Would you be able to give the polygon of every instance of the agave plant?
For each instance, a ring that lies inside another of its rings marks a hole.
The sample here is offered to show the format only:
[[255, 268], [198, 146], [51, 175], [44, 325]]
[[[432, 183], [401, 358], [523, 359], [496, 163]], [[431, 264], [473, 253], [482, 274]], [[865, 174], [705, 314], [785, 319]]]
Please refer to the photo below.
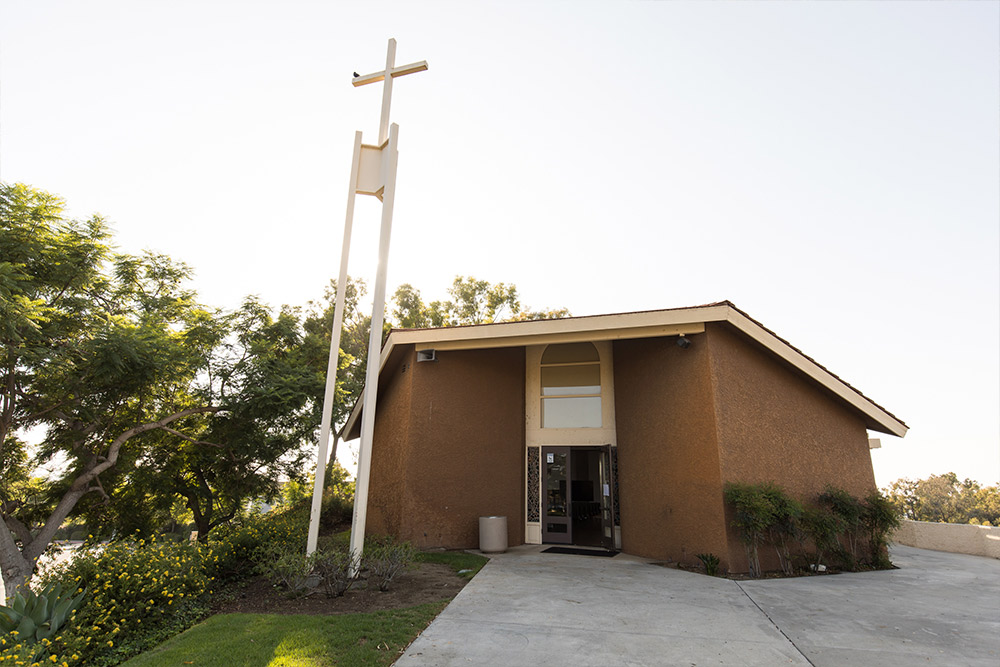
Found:
[[46, 586], [41, 593], [36, 594], [28, 589], [25, 595], [20, 592], [16, 593], [10, 607], [0, 605], [0, 630], [7, 632], [17, 631], [19, 639], [32, 643], [53, 637], [83, 600], [87, 591], [83, 591], [74, 597], [75, 590], [63, 592], [61, 584], [56, 583]]

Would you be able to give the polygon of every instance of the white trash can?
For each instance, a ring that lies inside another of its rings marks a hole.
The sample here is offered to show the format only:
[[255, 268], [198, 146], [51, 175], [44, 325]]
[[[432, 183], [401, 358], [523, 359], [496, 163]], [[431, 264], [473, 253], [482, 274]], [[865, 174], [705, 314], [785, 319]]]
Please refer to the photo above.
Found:
[[481, 552], [486, 553], [501, 553], [507, 550], [507, 516], [485, 516], [479, 518], [479, 547]]

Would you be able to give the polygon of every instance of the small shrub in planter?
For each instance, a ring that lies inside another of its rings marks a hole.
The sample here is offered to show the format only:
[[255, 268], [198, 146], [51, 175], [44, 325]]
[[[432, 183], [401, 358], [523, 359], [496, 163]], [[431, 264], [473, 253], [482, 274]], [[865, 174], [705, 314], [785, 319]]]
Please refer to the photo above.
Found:
[[771, 523], [766, 530], [768, 539], [774, 547], [783, 573], [787, 575], [793, 575], [795, 570], [790, 549], [793, 542], [799, 538], [801, 517], [803, 510], [802, 505], [796, 500], [786, 495], [780, 487], [773, 485], [765, 485], [763, 491], [770, 502], [772, 511]]
[[819, 502], [829, 508], [831, 512], [839, 518], [841, 525], [839, 533], [843, 535], [843, 540], [838, 554], [843, 562], [844, 569], [856, 571], [859, 557], [858, 545], [863, 529], [862, 522], [863, 504], [843, 489], [827, 486], [825, 492], [819, 496]]
[[365, 548], [362, 564], [364, 568], [368, 570], [369, 580], [369, 586], [374, 583], [380, 591], [387, 591], [394, 577], [413, 562], [417, 551], [408, 543], [396, 543], [390, 538], [376, 538], [369, 541]]
[[320, 522], [324, 528], [332, 528], [336, 526], [351, 522], [353, 511], [353, 504], [355, 482], [349, 479], [349, 474], [339, 463], [333, 462], [328, 472], [326, 488], [324, 492], [322, 510]]
[[218, 527], [211, 532], [209, 540], [211, 555], [209, 562], [209, 571], [212, 576], [223, 581], [230, 581], [242, 579], [252, 575], [254, 568], [254, 554], [264, 543], [264, 522], [259, 518], [246, 519], [242, 524], [229, 524]]
[[720, 560], [718, 556], [710, 553], [700, 553], [695, 556], [705, 565], [706, 573], [710, 576], [718, 576]]
[[257, 571], [276, 586], [284, 588], [290, 597], [301, 597], [309, 593], [316, 586], [318, 582], [313, 574], [315, 554], [308, 556], [298, 548], [293, 548], [283, 545], [273, 543], [260, 547], [255, 553], [254, 558], [257, 564]]
[[818, 571], [825, 554], [835, 551], [839, 546], [838, 535], [843, 529], [843, 522], [841, 518], [825, 507], [804, 509], [801, 516], [802, 538], [812, 540], [815, 550], [815, 557], [811, 564]]
[[733, 507], [735, 515], [731, 525], [739, 529], [740, 537], [745, 546], [748, 560], [750, 575], [758, 579], [762, 574], [759, 559], [759, 547], [766, 539], [768, 530], [775, 520], [775, 508], [772, 500], [775, 490], [772, 484], [764, 484], [727, 483], [724, 490], [725, 501]]
[[861, 524], [868, 541], [869, 553], [869, 566], [878, 569], [889, 569], [894, 567], [888, 557], [887, 549], [889, 542], [888, 536], [900, 525], [900, 517], [897, 509], [890, 500], [881, 495], [878, 491], [874, 491], [865, 500], [861, 515]]
[[345, 498], [328, 492], [323, 496], [320, 524], [323, 528], [330, 529], [341, 525], [350, 523], [353, 515], [353, 498]]
[[325, 593], [327, 597], [338, 597], [344, 595], [351, 587], [356, 579], [358, 560], [348, 549], [335, 548], [327, 550], [317, 550], [314, 555], [313, 563], [315, 568], [314, 572], [321, 578]]

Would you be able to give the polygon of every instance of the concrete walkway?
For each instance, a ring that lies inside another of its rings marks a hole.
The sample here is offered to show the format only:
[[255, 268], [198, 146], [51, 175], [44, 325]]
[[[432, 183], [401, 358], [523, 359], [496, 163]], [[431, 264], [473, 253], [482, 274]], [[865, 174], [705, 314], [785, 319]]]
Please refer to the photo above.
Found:
[[899, 547], [892, 550], [898, 571], [738, 583], [651, 565], [644, 560], [623, 555], [614, 558], [545, 554], [527, 545], [495, 557], [418, 638], [396, 664], [400, 667], [458, 665], [807, 665], [1000, 665], [1000, 561]]
[[1000, 666], [1000, 560], [990, 558], [894, 546], [890, 557], [899, 570], [765, 581], [739, 582], [747, 593], [815, 666], [860, 665], [898, 666], [927, 665], [980, 665], [992, 667]]

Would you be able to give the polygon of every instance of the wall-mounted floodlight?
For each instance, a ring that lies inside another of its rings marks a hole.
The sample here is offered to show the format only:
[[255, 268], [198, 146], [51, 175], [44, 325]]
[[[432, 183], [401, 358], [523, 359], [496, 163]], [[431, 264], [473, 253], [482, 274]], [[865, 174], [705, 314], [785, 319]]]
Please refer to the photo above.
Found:
[[427, 349], [423, 350], [417, 351], [417, 361], [420, 362], [432, 361], [436, 361], [436, 349]]

